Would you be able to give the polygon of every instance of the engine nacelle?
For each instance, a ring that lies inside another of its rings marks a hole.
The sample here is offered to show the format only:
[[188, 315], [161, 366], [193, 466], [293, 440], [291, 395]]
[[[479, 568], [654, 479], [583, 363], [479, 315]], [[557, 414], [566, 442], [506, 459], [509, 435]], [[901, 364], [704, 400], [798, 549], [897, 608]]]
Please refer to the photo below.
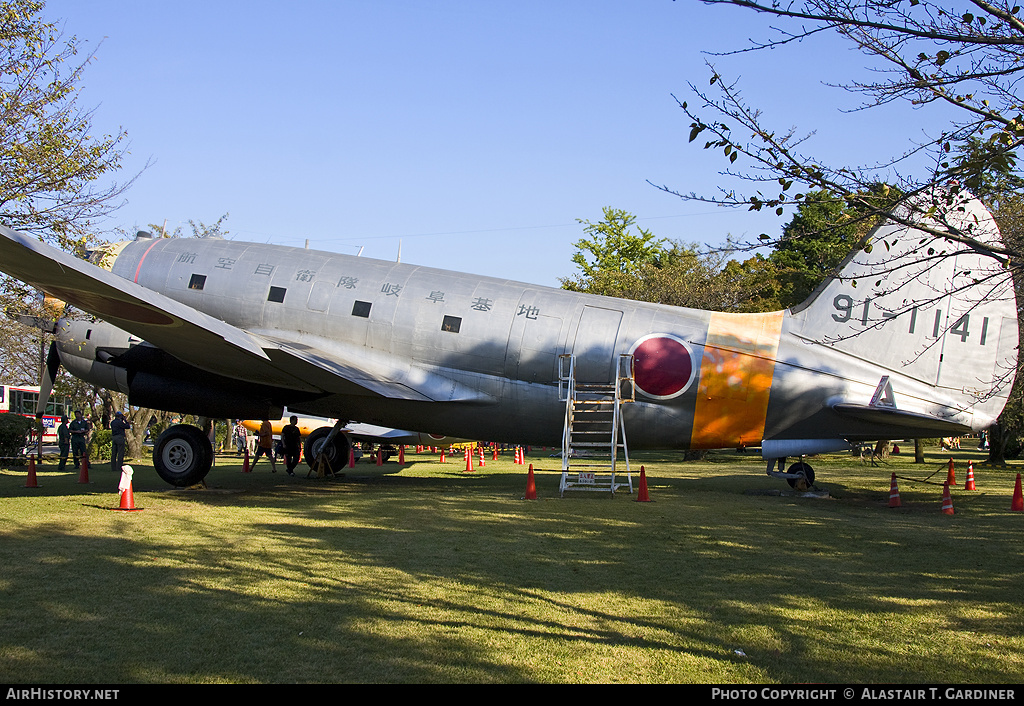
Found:
[[182, 363], [113, 325], [100, 321], [63, 319], [59, 324], [56, 337], [61, 363], [75, 376], [98, 386], [127, 394], [131, 405], [217, 418], [280, 418], [284, 407], [274, 404], [251, 385], [210, 373]]

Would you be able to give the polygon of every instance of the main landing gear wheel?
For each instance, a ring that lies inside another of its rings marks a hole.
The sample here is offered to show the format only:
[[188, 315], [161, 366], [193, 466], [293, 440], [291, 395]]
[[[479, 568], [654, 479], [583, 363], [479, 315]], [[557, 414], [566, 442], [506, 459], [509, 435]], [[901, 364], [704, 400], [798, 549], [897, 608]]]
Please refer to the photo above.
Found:
[[[350, 450], [350, 443], [346, 434], [339, 431], [335, 436], [331, 445], [324, 449], [325, 459], [331, 471], [338, 474], [342, 473], [349, 460]], [[305, 440], [304, 449], [304, 457], [310, 468], [315, 468], [319, 454], [332, 430], [332, 427], [321, 427], [312, 432]]]
[[185, 487], [197, 484], [203, 480], [211, 468], [213, 459], [213, 449], [210, 441], [199, 428], [189, 425], [179, 424], [171, 427], [161, 434], [154, 445], [153, 458], [154, 467], [160, 477], [167, 482], [177, 487]]
[[799, 462], [791, 465], [787, 471], [787, 473], [799, 475], [801, 477], [787, 479], [791, 487], [800, 491], [806, 491], [813, 485], [815, 477], [814, 470], [809, 464], [803, 462]]

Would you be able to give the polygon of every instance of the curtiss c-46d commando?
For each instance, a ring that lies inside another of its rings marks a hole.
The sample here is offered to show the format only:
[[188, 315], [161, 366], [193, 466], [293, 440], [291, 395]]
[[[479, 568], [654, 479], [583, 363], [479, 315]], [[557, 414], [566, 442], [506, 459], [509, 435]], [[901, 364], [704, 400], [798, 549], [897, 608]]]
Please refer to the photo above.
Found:
[[[566, 445], [567, 407], [563, 385], [628, 381], [634, 401], [620, 406], [631, 449], [700, 449], [760, 447], [771, 473], [776, 460], [838, 450], [862, 441], [958, 435], [990, 427], [1004, 406], [1016, 371], [1018, 323], [1010, 272], [991, 251], [1000, 247], [998, 228], [980, 202], [963, 199], [936, 215], [971, 237], [967, 245], [928, 233], [930, 220], [910, 227], [897, 216], [877, 229], [805, 303], [790, 310], [768, 313], [718, 313], [609, 298], [423, 267], [305, 249], [214, 239], [138, 238], [109, 246], [87, 263], [29, 236], [0, 227], [0, 269], [99, 319], [67, 318], [58, 323], [49, 370], [62, 363], [75, 376], [128, 395], [131, 404], [219, 418], [280, 418], [282, 410], [465, 438], [550, 446]], [[164, 480], [179, 486], [200, 482], [211, 466], [210, 442], [194, 427], [179, 425], [165, 432], [154, 449], [154, 465]], [[335, 458], [348, 459], [348, 438], [331, 435]], [[810, 466], [798, 462], [787, 475], [812, 476]]]

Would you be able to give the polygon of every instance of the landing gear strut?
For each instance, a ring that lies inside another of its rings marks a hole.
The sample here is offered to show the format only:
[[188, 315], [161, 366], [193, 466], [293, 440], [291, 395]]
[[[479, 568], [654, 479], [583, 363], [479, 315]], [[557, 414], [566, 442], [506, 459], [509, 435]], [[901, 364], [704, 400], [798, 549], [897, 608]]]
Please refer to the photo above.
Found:
[[[793, 489], [805, 491], [814, 485], [815, 476], [813, 468], [802, 460], [795, 463], [790, 466], [788, 472], [785, 469], [785, 457], [769, 460], [767, 471], [767, 475], [786, 480]], [[778, 463], [779, 471], [772, 470]]]

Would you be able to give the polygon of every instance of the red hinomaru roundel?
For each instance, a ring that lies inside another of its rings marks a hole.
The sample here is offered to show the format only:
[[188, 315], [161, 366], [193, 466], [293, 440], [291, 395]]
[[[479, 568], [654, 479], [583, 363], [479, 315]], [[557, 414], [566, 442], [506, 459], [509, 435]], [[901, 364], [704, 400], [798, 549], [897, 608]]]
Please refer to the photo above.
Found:
[[638, 340], [629, 351], [634, 357], [635, 385], [640, 392], [649, 397], [657, 399], [668, 399], [678, 396], [689, 387], [693, 380], [695, 372], [691, 350], [687, 344], [677, 337], [670, 334], [650, 334]]

